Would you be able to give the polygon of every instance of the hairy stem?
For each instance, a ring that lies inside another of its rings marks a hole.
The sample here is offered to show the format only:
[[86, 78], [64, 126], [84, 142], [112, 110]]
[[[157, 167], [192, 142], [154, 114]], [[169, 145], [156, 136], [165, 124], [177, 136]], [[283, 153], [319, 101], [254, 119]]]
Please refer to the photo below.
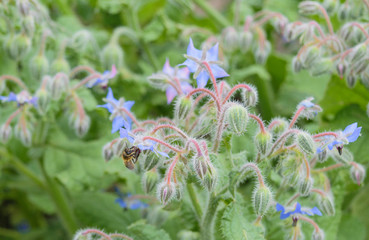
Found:
[[202, 212], [202, 210], [198, 199], [197, 196], [196, 192], [192, 184], [190, 183], [188, 183], [187, 186], [187, 190], [189, 194], [191, 202], [195, 211], [195, 213], [198, 219], [201, 220]]

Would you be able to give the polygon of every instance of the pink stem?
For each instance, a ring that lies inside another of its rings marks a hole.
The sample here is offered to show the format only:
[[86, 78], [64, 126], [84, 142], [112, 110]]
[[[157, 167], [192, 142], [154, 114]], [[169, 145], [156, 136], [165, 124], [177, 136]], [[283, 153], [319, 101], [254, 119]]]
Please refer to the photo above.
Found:
[[99, 73], [95, 73], [93, 74], [88, 76], [82, 80], [75, 86], [71, 89], [74, 90], [75, 90], [82, 86], [90, 81], [94, 79], [100, 78], [102, 75]]
[[158, 124], [160, 122], [167, 122], [173, 125], [175, 125], [175, 124], [171, 119], [164, 117], [157, 119]]
[[315, 229], [316, 232], [319, 232], [320, 230], [319, 226], [311, 219], [307, 217], [303, 216], [299, 216], [299, 220], [300, 219], [311, 224]]
[[96, 229], [89, 229], [85, 230], [82, 234], [82, 235], [86, 235], [92, 233], [98, 234], [99, 235], [105, 238], [107, 239], [105, 240], [111, 240], [111, 237], [103, 232]]
[[223, 104], [230, 98], [235, 91], [241, 88], [245, 88], [246, 90], [251, 91], [250, 85], [249, 87], [247, 84], [239, 84], [235, 86], [229, 91], [229, 93], [228, 94], [223, 101]]
[[319, 9], [323, 14], [325, 18], [329, 31], [331, 35], [334, 35], [334, 32], [332, 24], [328, 15], [324, 7], [323, 7], [319, 4], [317, 4]]
[[78, 66], [73, 69], [72, 70], [70, 74], [70, 77], [72, 77], [78, 73], [78, 72], [85, 71], [90, 72], [88, 73], [92, 74], [97, 72], [92, 68], [88, 66]]
[[136, 125], [138, 127], [140, 127], [141, 126], [137, 119], [135, 117], [130, 111], [123, 107], [118, 109], [121, 111], [122, 111], [129, 116]]
[[113, 238], [117, 238], [117, 237], [129, 240], [134, 240], [134, 239], [124, 234], [116, 233], [114, 233], [109, 235], [111, 236], [109, 237]]
[[138, 132], [144, 132], [147, 130], [143, 128], [137, 128], [133, 130], [132, 131], [133, 135], [134, 134]]
[[250, 117], [256, 120], [260, 127], [261, 132], [263, 133], [267, 132], [265, 130], [265, 127], [262, 120], [257, 116], [253, 114], [249, 114], [249, 118]]
[[209, 74], [213, 84], [214, 88], [215, 91], [218, 97], [220, 96], [218, 89], [216, 80], [212, 71], [208, 62], [204, 61], [201, 63], [206, 67], [208, 74]]
[[25, 85], [23, 81], [18, 78], [14, 76], [8, 75], [3, 75], [0, 77], [0, 81], [7, 80], [9, 80], [15, 83], [22, 88], [27, 91], [28, 91], [28, 89], [26, 85]]
[[325, 133], [320, 133], [313, 136], [313, 138], [317, 138], [325, 136], [335, 136], [333, 137], [338, 138], [338, 134], [334, 132], [323, 132]]
[[311, 192], [314, 192], [319, 194], [320, 196], [325, 197], [326, 195], [326, 193], [319, 189], [311, 189]]
[[182, 130], [174, 126], [167, 124], [163, 124], [165, 125], [160, 125], [155, 127], [151, 132], [151, 134], [156, 134], [154, 133], [160, 129], [164, 128], [168, 128], [173, 130], [179, 133], [182, 137], [187, 139], [188, 137]]
[[358, 23], [356, 22], [352, 22], [351, 25], [356, 27], [360, 29], [363, 33], [367, 39], [369, 39], [369, 35], [365, 29]]
[[297, 111], [294, 116], [291, 122], [290, 123], [289, 128], [292, 128], [294, 125], [296, 121], [301, 113], [305, 108], [304, 106], [301, 106]]
[[344, 164], [342, 163], [336, 163], [338, 164], [331, 165], [331, 166], [320, 169], [313, 170], [313, 172], [317, 173], [320, 172], [324, 172], [328, 171], [344, 166]]
[[80, 122], [82, 122], [85, 116], [85, 113], [82, 102], [81, 101], [78, 96], [77, 96], [75, 92], [72, 92], [72, 96], [76, 104], [77, 109], [80, 117]]
[[245, 170], [247, 168], [252, 168], [256, 174], [258, 178], [258, 181], [261, 187], [264, 187], [265, 186], [263, 178], [259, 168], [258, 168], [256, 164], [252, 163], [247, 163], [241, 167], [241, 171]]
[[180, 82], [178, 77], [174, 77], [174, 80], [177, 84], [180, 92], [179, 93], [181, 96], [183, 93]]
[[157, 125], [157, 122], [153, 120], [146, 120], [140, 123], [142, 124], [140, 125], [145, 126], [150, 124], [153, 125]]
[[217, 104], [218, 112], [221, 108], [218, 97], [216, 95], [215, 96], [213, 92], [208, 89], [204, 88], [198, 88], [191, 91], [191, 92], [187, 94], [187, 97], [189, 97], [198, 92], [202, 92], [206, 93], [212, 97], [216, 103]]
[[177, 154], [173, 161], [172, 162], [168, 170], [167, 179], [167, 184], [170, 185], [172, 174], [175, 166], [180, 156], [180, 154]]
[[7, 126], [9, 126], [12, 120], [20, 113], [23, 108], [24, 107], [21, 107], [19, 108], [9, 116], [9, 117], [6, 121], [4, 125]]
[[180, 149], [176, 148], [169, 144], [161, 140], [154, 137], [148, 136], [147, 136], [142, 139], [143, 141], [147, 140], [151, 140], [156, 142], [164, 146], [165, 146], [170, 149], [178, 153], [182, 153], [182, 151]]

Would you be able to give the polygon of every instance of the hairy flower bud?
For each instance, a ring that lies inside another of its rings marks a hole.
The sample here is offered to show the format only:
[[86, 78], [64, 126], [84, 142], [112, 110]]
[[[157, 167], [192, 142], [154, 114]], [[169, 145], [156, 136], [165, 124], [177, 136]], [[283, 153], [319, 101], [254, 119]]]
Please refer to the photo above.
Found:
[[190, 111], [192, 107], [193, 103], [192, 97], [188, 98], [185, 96], [179, 96], [176, 102], [175, 109], [175, 118], [178, 119], [182, 119], [186, 118]]
[[65, 58], [58, 58], [54, 60], [51, 65], [51, 72], [52, 74], [56, 74], [60, 72], [64, 73], [69, 74], [70, 70], [70, 66], [68, 62]]
[[353, 156], [351, 152], [346, 148], [344, 148], [343, 147], [342, 152], [340, 155], [338, 151], [331, 151], [332, 158], [337, 162], [340, 163], [348, 164], [348, 163], [353, 161]]
[[154, 153], [150, 151], [145, 156], [143, 162], [143, 166], [144, 170], [148, 171], [152, 169], [158, 165], [159, 161], [159, 157]]
[[114, 145], [113, 150], [113, 154], [116, 156], [121, 157], [123, 153], [123, 152], [127, 146], [128, 142], [126, 138], [119, 138], [115, 144]]
[[323, 4], [323, 6], [329, 14], [332, 14], [336, 12], [339, 5], [339, 2], [335, 0], [324, 0], [322, 4]]
[[337, 72], [341, 78], [345, 75], [347, 68], [347, 63], [345, 62], [341, 62], [337, 64], [336, 67]]
[[203, 156], [199, 156], [196, 154], [192, 159], [193, 168], [197, 174], [197, 176], [201, 179], [203, 179], [207, 171], [208, 167], [207, 163], [207, 159]]
[[249, 107], [254, 106], [257, 104], [258, 100], [258, 93], [255, 87], [249, 84], [250, 90], [244, 89], [242, 89], [242, 95], [241, 93], [242, 100], [245, 106]]
[[330, 196], [324, 196], [326, 197], [322, 197], [319, 203], [319, 208], [323, 213], [324, 215], [331, 216], [335, 215], [335, 208], [333, 200], [334, 199]]
[[308, 47], [303, 53], [301, 57], [301, 62], [303, 63], [304, 67], [309, 68], [319, 59], [320, 55], [320, 49], [316, 46], [310, 46], [312, 47]]
[[313, 139], [309, 133], [301, 131], [300, 130], [296, 136], [296, 143], [299, 148], [306, 154], [309, 155], [313, 155], [315, 152], [314, 140]]
[[348, 75], [347, 75], [346, 79], [346, 83], [349, 88], [353, 88], [355, 86], [357, 81], [357, 77], [355, 75], [351, 74], [350, 74]]
[[84, 114], [83, 116], [79, 116], [79, 115], [76, 117], [75, 118], [73, 126], [76, 134], [80, 137], [82, 137], [88, 132], [90, 125], [90, 119], [88, 115]]
[[350, 18], [351, 12], [352, 12], [352, 8], [351, 8], [350, 4], [341, 4], [338, 10], [338, 14], [337, 12], [338, 18], [341, 20], [339, 21], [344, 21]]
[[3, 124], [0, 129], [0, 132], [1, 140], [4, 144], [5, 143], [8, 141], [11, 136], [12, 130], [11, 126], [7, 124]]
[[167, 75], [163, 73], [155, 73], [148, 77], [148, 79], [149, 83], [154, 87], [160, 89], [165, 89], [165, 88], [167, 85], [167, 83], [169, 80]]
[[350, 74], [354, 75], [358, 75], [362, 73], [366, 70], [368, 65], [369, 65], [369, 58], [365, 58], [363, 59], [358, 61], [351, 66], [351, 70]]
[[155, 170], [151, 170], [153, 171], [146, 171], [143, 175], [142, 181], [143, 187], [144, 190], [146, 194], [150, 193], [155, 187], [157, 184], [159, 180], [159, 175], [157, 171]]
[[323, 74], [330, 73], [330, 72], [333, 67], [333, 61], [329, 58], [321, 58], [313, 64], [310, 71], [312, 76], [319, 76]]
[[313, 185], [313, 180], [310, 176], [309, 178], [305, 178], [299, 182], [299, 192], [301, 195], [302, 196], [307, 196], [309, 195]]
[[47, 74], [47, 73], [49, 69], [49, 62], [45, 55], [37, 55], [31, 59], [30, 64], [30, 68], [31, 76], [35, 79], [39, 81], [41, 81], [42, 77]]
[[350, 173], [351, 177], [355, 183], [356, 182], [359, 185], [361, 185], [364, 181], [366, 173], [365, 168], [360, 164], [356, 163], [354, 164], [353, 164], [350, 170]]
[[253, 34], [249, 31], [241, 31], [239, 34], [239, 41], [238, 39], [240, 49], [242, 53], [246, 53], [250, 48], [253, 40]]
[[212, 163], [211, 162], [207, 162], [207, 170], [202, 182], [206, 189], [210, 192], [212, 192], [215, 188], [217, 182], [218, 176], [217, 172]]
[[16, 2], [16, 6], [20, 13], [24, 15], [24, 16], [28, 15], [30, 10], [31, 4], [29, 0], [16, 0], [18, 1], [14, 1]]
[[35, 29], [35, 24], [34, 17], [31, 15], [27, 15], [29, 16], [25, 16], [22, 20], [22, 26], [28, 36], [33, 36]]
[[69, 76], [63, 73], [58, 73], [53, 77], [49, 83], [49, 87], [51, 94], [52, 97], [57, 100], [61, 97], [61, 94], [65, 92], [68, 88], [69, 86]]
[[281, 160], [281, 168], [283, 176], [289, 177], [296, 174], [297, 172], [297, 176], [301, 165], [301, 159], [294, 154], [290, 154]]
[[323, 230], [319, 228], [319, 230], [314, 229], [314, 231], [312, 235], [312, 240], [323, 240], [325, 239], [325, 235]]
[[274, 118], [276, 119], [272, 119], [268, 127], [268, 128], [271, 132], [273, 136], [278, 136], [282, 133], [287, 129], [289, 124], [285, 119], [281, 118]]
[[224, 49], [231, 52], [235, 50], [237, 48], [238, 44], [238, 36], [237, 32], [234, 27], [228, 27], [224, 29], [222, 33], [222, 37], [225, 48]]
[[246, 130], [248, 119], [248, 113], [246, 108], [239, 104], [235, 104], [228, 108], [226, 112], [226, 116], [227, 122], [229, 125], [230, 130], [236, 134], [236, 135], [240, 135], [247, 131]]
[[363, 43], [356, 45], [353, 49], [349, 54], [348, 57], [349, 61], [354, 64], [363, 59], [367, 54], [367, 44]]
[[183, 189], [182, 184], [177, 183], [175, 184], [176, 190], [175, 196], [174, 196], [177, 201], [178, 199], [178, 201], [182, 199], [183, 195]]
[[10, 57], [15, 60], [18, 60], [22, 58], [27, 54], [30, 49], [31, 45], [31, 41], [29, 37], [24, 34], [19, 34], [14, 37], [14, 41], [10, 43], [11, 45], [9, 53], [10, 53]]
[[254, 139], [255, 140], [255, 144], [258, 150], [262, 155], [266, 154], [266, 153], [270, 146], [272, 139], [272, 135], [267, 131], [263, 132], [261, 131], [257, 133]]
[[171, 183], [167, 183], [166, 180], [158, 185], [157, 192], [158, 197], [162, 204], [165, 205], [170, 201], [171, 201], [173, 197], [175, 197], [176, 192], [176, 188], [174, 183], [170, 182]]
[[254, 55], [255, 61], [260, 64], [265, 64], [266, 61], [271, 51], [271, 45], [269, 41], [265, 41], [261, 46], [261, 44], [257, 44], [257, 46], [253, 48], [254, 52], [253, 51]]
[[300, 14], [305, 15], [314, 15], [319, 13], [319, 6], [320, 4], [316, 2], [310, 1], [303, 1], [298, 5], [299, 11]]
[[266, 213], [269, 208], [273, 197], [272, 198], [272, 193], [269, 188], [268, 186], [258, 184], [254, 191], [253, 190], [253, 195], [252, 200], [253, 198], [253, 204], [256, 215], [261, 216], [262, 216]]
[[51, 98], [50, 94], [46, 90], [45, 88], [41, 88], [36, 92], [37, 102], [37, 108], [41, 114], [47, 112]]
[[294, 58], [293, 56], [292, 63], [292, 67], [294, 72], [296, 73], [300, 72], [300, 71], [303, 67], [303, 65], [300, 58], [296, 56]]
[[111, 144], [111, 142], [109, 142], [103, 146], [103, 150], [102, 153], [103, 157], [106, 162], [110, 161], [114, 155], [113, 150]]
[[18, 124], [16, 128], [15, 129], [15, 136], [21, 141], [23, 145], [27, 147], [31, 146], [32, 141], [32, 137], [31, 132], [29, 128], [25, 128], [21, 127], [22, 126]]
[[317, 160], [321, 163], [325, 162], [328, 158], [328, 152], [326, 148], [323, 148], [325, 149], [321, 149], [323, 150], [317, 154]]
[[111, 66], [115, 65], [118, 69], [122, 67], [124, 62], [124, 53], [122, 48], [117, 44], [110, 43], [104, 47], [101, 54], [101, 61], [105, 69], [109, 69], [112, 67]]

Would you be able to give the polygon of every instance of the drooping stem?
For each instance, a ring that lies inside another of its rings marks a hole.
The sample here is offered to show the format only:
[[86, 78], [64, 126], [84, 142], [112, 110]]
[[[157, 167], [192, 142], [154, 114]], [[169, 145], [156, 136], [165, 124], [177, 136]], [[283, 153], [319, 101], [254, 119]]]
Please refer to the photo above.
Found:
[[189, 194], [191, 202], [194, 208], [196, 216], [200, 222], [202, 215], [202, 210], [198, 199], [197, 196], [196, 192], [192, 184], [191, 183], [187, 183], [187, 190]]
[[187, 94], [187, 97], [189, 97], [198, 92], [203, 92], [212, 97], [216, 103], [218, 111], [220, 111], [221, 107], [218, 97], [210, 90], [205, 88], [198, 88], [193, 90]]
[[137, 119], [136, 118], [130, 111], [123, 107], [122, 107], [118, 109], [128, 115], [129, 118], [134, 122], [137, 127], [140, 127], [141, 126]]
[[312, 172], [316, 173], [329, 171], [343, 166], [345, 165], [342, 163], [336, 163], [338, 164], [331, 165], [331, 166], [319, 169], [312, 170]]
[[6, 121], [4, 125], [5, 127], [6, 125], [6, 127], [10, 125], [11, 121], [22, 111], [23, 107], [21, 107], [19, 108], [9, 116], [9, 117]]
[[217, 84], [216, 79], [208, 62], [203, 60], [202, 65], [204, 65], [207, 71], [207, 72], [210, 76], [211, 81], [212, 81], [215, 92], [218, 98], [220, 97], [220, 92], [219, 92]]
[[171, 129], [179, 133], [182, 137], [186, 139], [188, 138], [187, 134], [182, 131], [182, 130], [175, 126], [167, 124], [163, 124], [165, 125], [160, 125], [155, 127], [151, 132], [151, 134], [155, 134], [155, 132], [156, 132], [160, 129], [167, 128]]
[[241, 171], [248, 170], [248, 169], [252, 169], [255, 173], [258, 179], [258, 180], [260, 187], [264, 187], [265, 186], [264, 182], [263, 177], [260, 170], [256, 164], [252, 163], [247, 163], [241, 167]]
[[329, 31], [331, 35], [334, 35], [334, 31], [333, 28], [329, 15], [327, 13], [326, 9], [322, 6], [319, 4], [317, 4], [319, 9], [322, 13], [324, 17], [328, 27]]
[[96, 234], [100, 236], [105, 240], [111, 240], [111, 237], [107, 234], [103, 232], [96, 229], [89, 229], [85, 230], [82, 234], [83, 235], [92, 234], [90, 233]]
[[338, 138], [338, 134], [334, 132], [323, 132], [325, 133], [321, 133], [314, 135], [313, 134], [313, 138], [317, 138], [327, 136], [335, 136], [333, 137]]
[[241, 88], [245, 88], [246, 90], [251, 91], [250, 85], [249, 87], [247, 84], [239, 84], [237, 85], [232, 88], [224, 99], [223, 102], [223, 104], [230, 98], [235, 91]]
[[118, 233], [114, 233], [109, 235], [111, 238], [121, 238], [129, 240], [133, 240], [134, 239], [124, 234]]
[[165, 142], [161, 140], [154, 137], [148, 136], [142, 138], [143, 141], [147, 140], [151, 140], [156, 142], [170, 149], [175, 152], [180, 153], [181, 153], [183, 152], [179, 149], [174, 147], [168, 143]]
[[101, 78], [101, 74], [99, 73], [96, 73], [92, 74], [86, 77], [73, 87], [72, 90], [75, 90], [86, 84], [90, 81], [96, 79]]
[[306, 170], [306, 179], [309, 179], [310, 177], [310, 167], [309, 163], [304, 155], [303, 157]]
[[319, 232], [320, 230], [319, 226], [316, 224], [316, 222], [309, 218], [304, 216], [299, 216], [299, 219], [309, 223], [314, 227], [316, 232]]
[[22, 88], [27, 91], [28, 91], [28, 88], [27, 87], [22, 80], [14, 76], [10, 75], [2, 75], [0, 78], [0, 82], [5, 80], [9, 80], [15, 83]]
[[270, 152], [266, 155], [269, 157], [274, 151], [277, 146], [289, 135], [293, 133], [296, 133], [300, 130], [295, 129], [292, 129], [288, 130], [277, 139], [271, 148]]
[[265, 127], [263, 121], [257, 116], [253, 114], [249, 114], [249, 118], [250, 117], [256, 120], [259, 125], [260, 129], [261, 132], [263, 133], [267, 132], [265, 130]]
[[81, 65], [83, 66], [78, 66], [73, 69], [72, 70], [70, 73], [70, 77], [72, 77], [76, 75], [78, 73], [82, 71], [85, 71], [91, 74], [93, 74], [97, 72], [92, 68], [88, 66], [85, 66]]
[[293, 118], [290, 123], [289, 128], [292, 128], [297, 120], [299, 116], [301, 113], [305, 108], [304, 106], [301, 106], [296, 112]]
[[171, 164], [168, 170], [167, 177], [167, 184], [170, 185], [173, 172], [175, 166], [180, 157], [180, 154], [177, 154]]

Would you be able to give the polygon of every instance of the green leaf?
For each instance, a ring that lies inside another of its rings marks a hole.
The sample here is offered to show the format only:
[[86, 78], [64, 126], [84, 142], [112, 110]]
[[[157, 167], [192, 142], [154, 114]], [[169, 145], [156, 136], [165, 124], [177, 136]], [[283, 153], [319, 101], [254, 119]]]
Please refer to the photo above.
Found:
[[220, 221], [220, 225], [222, 234], [224, 239], [229, 240], [237, 239], [252, 240], [262, 240], [266, 238], [264, 238], [263, 227], [254, 225], [252, 220], [250, 218], [251, 216], [254, 217], [254, 215], [249, 213], [248, 210], [236, 202], [234, 202], [227, 206]]
[[147, 240], [169, 240], [171, 239], [169, 235], [164, 230], [155, 228], [153, 225], [146, 224], [144, 220], [140, 220], [129, 226], [128, 229], [130, 234], [134, 239]]

